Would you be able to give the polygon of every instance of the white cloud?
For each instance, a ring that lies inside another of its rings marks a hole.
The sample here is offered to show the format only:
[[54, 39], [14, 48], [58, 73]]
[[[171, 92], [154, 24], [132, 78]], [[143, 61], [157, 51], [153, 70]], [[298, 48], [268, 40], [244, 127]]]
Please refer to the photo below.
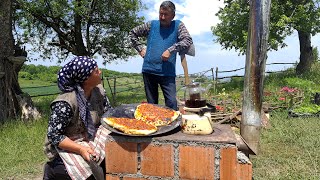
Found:
[[223, 1], [207, 0], [186, 0], [182, 5], [178, 4], [177, 7], [177, 14], [183, 16], [181, 20], [184, 22], [189, 31], [191, 35], [201, 35], [202, 33], [211, 32], [211, 26], [216, 25], [219, 21], [219, 19], [214, 15], [218, 12], [219, 8], [219, 7], [223, 7]]
[[[223, 1], [211, 0], [185, 0], [180, 3], [174, 2], [176, 6], [176, 18], [184, 22], [191, 35], [201, 35], [202, 33], [211, 32], [211, 26], [216, 25], [220, 20], [214, 15], [219, 11], [219, 7], [223, 7]], [[146, 15], [147, 20], [158, 19], [158, 13], [160, 5], [162, 1], [153, 0], [154, 4], [148, 7], [148, 11], [144, 12]], [[152, 4], [152, 0], [148, 0], [144, 3], [148, 4]]]

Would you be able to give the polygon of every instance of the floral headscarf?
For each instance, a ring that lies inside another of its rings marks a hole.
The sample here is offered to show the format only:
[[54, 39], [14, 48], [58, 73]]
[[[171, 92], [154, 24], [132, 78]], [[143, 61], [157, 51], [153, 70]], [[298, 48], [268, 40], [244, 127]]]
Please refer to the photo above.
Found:
[[59, 89], [63, 92], [70, 92], [75, 91], [81, 119], [86, 127], [88, 131], [89, 136], [94, 137], [95, 135], [96, 129], [94, 126], [90, 112], [88, 108], [88, 104], [84, 94], [84, 91], [81, 86], [84, 81], [88, 79], [92, 72], [97, 66], [97, 62], [89, 57], [82, 56], [78, 56], [72, 60], [63, 67], [62, 67], [58, 73], [58, 85]]

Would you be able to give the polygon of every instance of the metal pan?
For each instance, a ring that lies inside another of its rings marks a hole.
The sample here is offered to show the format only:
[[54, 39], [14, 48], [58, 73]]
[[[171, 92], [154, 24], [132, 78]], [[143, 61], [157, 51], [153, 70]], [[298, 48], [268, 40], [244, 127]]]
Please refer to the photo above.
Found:
[[[164, 126], [160, 126], [156, 132], [148, 135], [139, 135], [127, 134], [112, 127], [107, 124], [103, 119], [103, 118], [112, 117], [117, 117], [134, 118], [134, 114], [136, 107], [140, 104], [125, 104], [120, 106], [119, 106], [108, 111], [102, 116], [101, 121], [102, 126], [114, 133], [127, 136], [145, 136], [143, 137], [150, 136], [154, 136], [166, 133], [171, 131], [180, 126], [181, 120], [181, 115], [174, 121], [168, 125]], [[167, 108], [167, 107], [160, 105], [155, 105], [157, 106], [165, 108]]]

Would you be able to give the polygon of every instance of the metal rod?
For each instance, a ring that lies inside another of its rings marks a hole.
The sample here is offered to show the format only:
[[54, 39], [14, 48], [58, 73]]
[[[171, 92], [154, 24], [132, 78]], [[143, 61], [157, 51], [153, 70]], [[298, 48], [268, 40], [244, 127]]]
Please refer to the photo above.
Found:
[[257, 154], [259, 150], [260, 140], [261, 118], [262, 99], [264, 74], [266, 62], [267, 41], [269, 34], [269, 30], [270, 10], [271, 0], [250, 0], [250, 9], [249, 22], [248, 35], [246, 57], [245, 75], [244, 82], [244, 89], [243, 96], [244, 94], [242, 109], [242, 119], [240, 127], [240, 133], [243, 138], [247, 144], [254, 154]]

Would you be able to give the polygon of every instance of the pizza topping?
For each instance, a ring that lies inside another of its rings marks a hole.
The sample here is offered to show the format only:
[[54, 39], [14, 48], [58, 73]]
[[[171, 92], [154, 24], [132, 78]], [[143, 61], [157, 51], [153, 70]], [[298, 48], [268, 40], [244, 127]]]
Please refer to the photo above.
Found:
[[136, 109], [135, 114], [134, 114], [136, 119], [142, 120], [147, 122], [156, 126], [161, 126], [170, 124], [173, 121], [179, 116], [179, 113], [171, 109], [167, 108], [160, 107], [152, 104], [144, 103], [145, 104], [140, 104]]
[[112, 127], [121, 131], [128, 134], [136, 134], [147, 135], [153, 133], [157, 131], [157, 127], [151, 124], [149, 124], [144, 121], [139, 120], [135, 119], [125, 118], [120, 118], [111, 117], [107, 118], [104, 118], [105, 122]]

